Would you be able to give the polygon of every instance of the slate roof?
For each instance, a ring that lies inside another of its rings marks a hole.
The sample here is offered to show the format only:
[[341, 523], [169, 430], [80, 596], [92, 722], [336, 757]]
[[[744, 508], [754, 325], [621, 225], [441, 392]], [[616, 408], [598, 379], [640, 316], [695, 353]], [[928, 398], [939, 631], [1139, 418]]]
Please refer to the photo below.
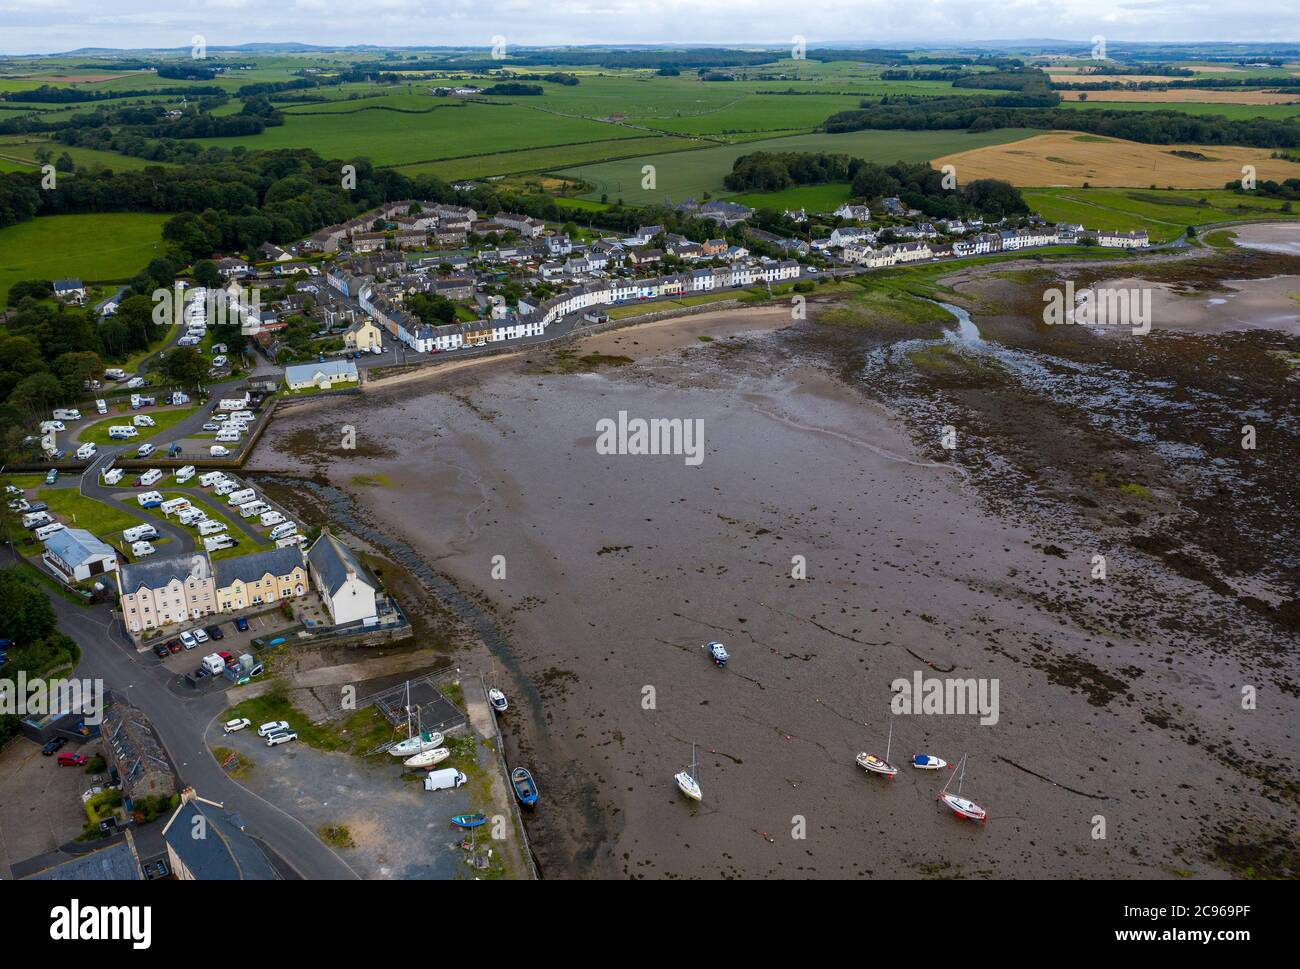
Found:
[[[180, 806], [167, 825], [164, 835], [166, 842], [197, 880], [278, 880], [280, 876], [260, 848], [243, 830], [236, 817], [221, 807], [196, 798]], [[206, 837], [194, 837], [195, 821], [200, 815], [204, 818], [204, 825], [197, 829], [206, 831]]]
[[64, 562], [74, 566], [93, 558], [108, 557], [115, 557], [115, 550], [87, 530], [78, 528], [65, 529], [50, 536], [45, 542], [46, 549]]
[[323, 531], [308, 553], [307, 558], [325, 585], [331, 598], [346, 584], [349, 570], [376, 590], [380, 587], [377, 581], [349, 548], [327, 531]]
[[220, 562], [215, 578], [218, 586], [225, 586], [235, 581], [258, 582], [268, 573], [277, 576], [287, 576], [296, 568], [303, 566], [303, 559], [299, 546], [280, 548], [229, 558]]
[[[142, 880], [139, 861], [130, 843], [125, 839], [107, 847], [53, 864], [25, 877], [26, 880], [72, 881], [117, 881]], [[51, 857], [60, 857], [57, 853]]]
[[145, 561], [122, 565], [119, 570], [119, 580], [122, 591], [127, 594], [133, 594], [143, 587], [154, 589], [164, 588], [174, 579], [184, 583], [192, 574], [192, 555], [187, 554], [163, 558], [151, 558]]

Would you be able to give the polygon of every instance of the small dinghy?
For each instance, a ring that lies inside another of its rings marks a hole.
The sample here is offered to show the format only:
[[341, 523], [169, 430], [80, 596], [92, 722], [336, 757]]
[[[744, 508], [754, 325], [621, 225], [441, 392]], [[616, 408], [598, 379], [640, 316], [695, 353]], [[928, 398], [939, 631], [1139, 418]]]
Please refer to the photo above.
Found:
[[856, 758], [856, 763], [867, 771], [884, 775], [891, 779], [898, 773], [898, 768], [889, 761], [889, 755], [892, 744], [892, 722], [891, 720], [886, 755], [882, 758], [874, 754], [865, 752], [859, 753]]
[[459, 827], [468, 829], [477, 827], [483, 825], [486, 821], [486, 816], [480, 813], [456, 815], [451, 818], [451, 823]]
[[719, 668], [724, 668], [729, 660], [729, 655], [723, 643], [714, 641], [707, 644], [707, 648], [712, 659]]
[[702, 801], [702, 794], [698, 779], [698, 759], [696, 755], [696, 746], [694, 741], [692, 746], [693, 758], [691, 767], [674, 775], [674, 781], [681, 792], [694, 801]]
[[960, 774], [957, 794], [948, 793], [947, 789], [952, 779], [952, 775], [937, 798], [947, 805], [958, 816], [977, 821], [986, 822], [987, 818], [987, 812], [983, 807], [968, 799], [960, 796], [962, 782], [964, 781], [964, 773], [967, 756], [964, 752], [960, 764]]
[[450, 750], [444, 746], [419, 753], [404, 760], [404, 766], [420, 769], [430, 769], [450, 756]]
[[488, 698], [493, 709], [498, 713], [504, 713], [508, 708], [508, 701], [504, 693], [495, 687], [488, 690]]
[[914, 754], [911, 763], [914, 768], [926, 770], [936, 770], [949, 766], [946, 761], [933, 755], [923, 754]]
[[516, 796], [521, 805], [528, 807], [535, 806], [539, 799], [539, 794], [531, 773], [526, 768], [518, 767], [511, 772], [511, 781]]

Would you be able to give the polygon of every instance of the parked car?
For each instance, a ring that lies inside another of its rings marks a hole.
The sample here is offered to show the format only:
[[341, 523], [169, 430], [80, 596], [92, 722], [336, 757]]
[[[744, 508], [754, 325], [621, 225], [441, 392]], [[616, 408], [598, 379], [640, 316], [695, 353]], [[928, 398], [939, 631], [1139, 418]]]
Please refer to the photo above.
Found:
[[153, 649], [155, 655], [162, 659], [166, 659], [170, 654], [170, 652], [165, 644], [158, 644]]
[[59, 473], [57, 469], [51, 467], [48, 471], [45, 477], [45, 485], [53, 485], [56, 483]]
[[205, 627], [205, 630], [208, 636], [213, 640], [222, 640], [224, 635], [219, 626], [215, 624]]
[[63, 753], [58, 756], [57, 762], [58, 766], [84, 767], [88, 763], [88, 759], [84, 754], [76, 753]]
[[266, 746], [271, 747], [288, 742], [297, 740], [297, 734], [293, 732], [281, 732], [268, 735], [266, 741]]
[[221, 425], [215, 422], [209, 422], [202, 425], [202, 430], [207, 431], [214, 432], [219, 430]]
[[240, 718], [226, 722], [223, 729], [225, 733], [230, 733], [238, 731], [250, 726], [251, 721], [247, 718]]
[[191, 633], [197, 643], [204, 643], [208, 641], [209, 637], [205, 630], [201, 627], [196, 627]]
[[188, 631], [180, 632], [179, 639], [186, 650], [193, 649], [197, 644], [195, 637]]
[[272, 721], [259, 726], [258, 731], [259, 737], [265, 737], [273, 733], [285, 731], [289, 730], [289, 724], [284, 721]]
[[178, 638], [173, 638], [164, 643], [170, 654], [175, 654], [181, 652], [182, 648], [182, 644]]
[[249, 631], [249, 623], [245, 617], [240, 616], [235, 619], [236, 629], [241, 632]]
[[50, 756], [54, 754], [66, 744], [66, 738], [58, 737], [47, 742], [42, 749], [43, 756]]
[[200, 666], [192, 674], [195, 680], [202, 680], [210, 675], [209, 671], [204, 667]]

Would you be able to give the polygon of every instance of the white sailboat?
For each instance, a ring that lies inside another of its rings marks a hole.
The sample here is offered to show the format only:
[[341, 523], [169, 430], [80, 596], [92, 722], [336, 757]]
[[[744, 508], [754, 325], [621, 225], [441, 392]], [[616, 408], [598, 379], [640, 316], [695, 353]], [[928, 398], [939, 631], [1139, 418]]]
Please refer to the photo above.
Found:
[[892, 742], [892, 721], [891, 719], [889, 730], [886, 755], [882, 758], [874, 754], [865, 752], [859, 753], [856, 759], [856, 763], [867, 771], [884, 775], [891, 779], [898, 773], [898, 768], [891, 763], [889, 759]]
[[698, 758], [696, 752], [696, 745], [693, 740], [692, 749], [692, 764], [689, 770], [684, 770], [673, 776], [677, 786], [682, 793], [693, 800], [702, 801], [702, 794], [698, 779]]
[[[411, 733], [410, 714], [410, 693], [408, 680], [407, 685], [407, 701], [406, 706], [408, 730], [408, 738], [389, 748], [389, 752], [392, 756], [407, 758], [440, 747], [445, 739], [443, 734], [436, 731], [424, 732], [421, 724], [417, 733]], [[417, 718], [421, 715], [417, 707]]]
[[420, 769], [430, 769], [450, 756], [450, 750], [445, 747], [439, 747], [430, 750], [426, 750], [404, 760], [404, 766]]
[[952, 779], [952, 774], [936, 799], [945, 803], [958, 816], [986, 823], [987, 813], [983, 807], [968, 799], [960, 796], [967, 756], [964, 752], [960, 764], [958, 791], [955, 795], [947, 792]]

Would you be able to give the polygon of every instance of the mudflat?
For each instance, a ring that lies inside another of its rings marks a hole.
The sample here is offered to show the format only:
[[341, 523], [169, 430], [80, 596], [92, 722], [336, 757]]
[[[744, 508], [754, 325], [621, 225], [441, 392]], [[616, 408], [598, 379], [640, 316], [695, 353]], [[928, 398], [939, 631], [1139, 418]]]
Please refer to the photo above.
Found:
[[[1259, 340], [1259, 334], [1154, 334], [1141, 345], [1077, 332], [1043, 335], [1030, 312], [1039, 282], [1004, 276], [968, 278], [954, 291], [982, 335], [920, 327], [912, 340], [791, 318], [787, 307], [724, 311], [604, 333], [557, 354], [538, 351], [371, 385], [363, 395], [302, 404], [276, 417], [250, 468], [345, 492], [376, 553], [398, 543], [459, 592], [490, 634], [499, 679], [512, 697], [506, 724], [508, 762], [530, 766], [543, 795], [528, 829], [544, 877], [1209, 877], [1294, 871], [1296, 635], [1285, 601], [1296, 573], [1280, 469], [1230, 468], [1259, 501], [1241, 510], [1241, 547], [1224, 540], [1221, 561], [1199, 559], [1200, 544], [1213, 545], [1205, 484], [1165, 417], [1166, 389], [1146, 386], [1152, 346], [1178, 347], [1193, 363], [1169, 363], [1180, 382], [1207, 381], [1198, 362], [1227, 346], [1184, 342]], [[701, 422], [704, 455], [600, 453], [598, 426], [625, 417]], [[918, 677], [996, 684], [994, 713], [891, 713], [892, 683]], [[986, 825], [958, 819], [935, 800], [951, 773], [910, 768], [913, 752], [968, 762], [961, 793], [988, 809]], [[1283, 368], [1268, 386], [1275, 451], [1260, 462], [1291, 458], [1295, 401]], [[699, 744], [702, 803], [687, 802], [672, 777], [690, 764], [692, 741]], [[885, 755], [890, 722], [896, 779], [868, 775], [853, 762], [860, 752]], [[1244, 342], [1227, 363], [1276, 359], [1270, 347]], [[1247, 544], [1273, 524], [1279, 545], [1249, 561]], [[1133, 398], [1097, 397], [1094, 369]], [[723, 640], [732, 660], [718, 670], [702, 646]], [[343, 424], [357, 428], [356, 451], [339, 448]], [[1140, 424], [1117, 420], [1126, 407], [1145, 407]], [[483, 646], [470, 648], [464, 662], [488, 665]], [[1202, 440], [1204, 464], [1221, 456]], [[1225, 414], [1239, 405], [1222, 389]]]

